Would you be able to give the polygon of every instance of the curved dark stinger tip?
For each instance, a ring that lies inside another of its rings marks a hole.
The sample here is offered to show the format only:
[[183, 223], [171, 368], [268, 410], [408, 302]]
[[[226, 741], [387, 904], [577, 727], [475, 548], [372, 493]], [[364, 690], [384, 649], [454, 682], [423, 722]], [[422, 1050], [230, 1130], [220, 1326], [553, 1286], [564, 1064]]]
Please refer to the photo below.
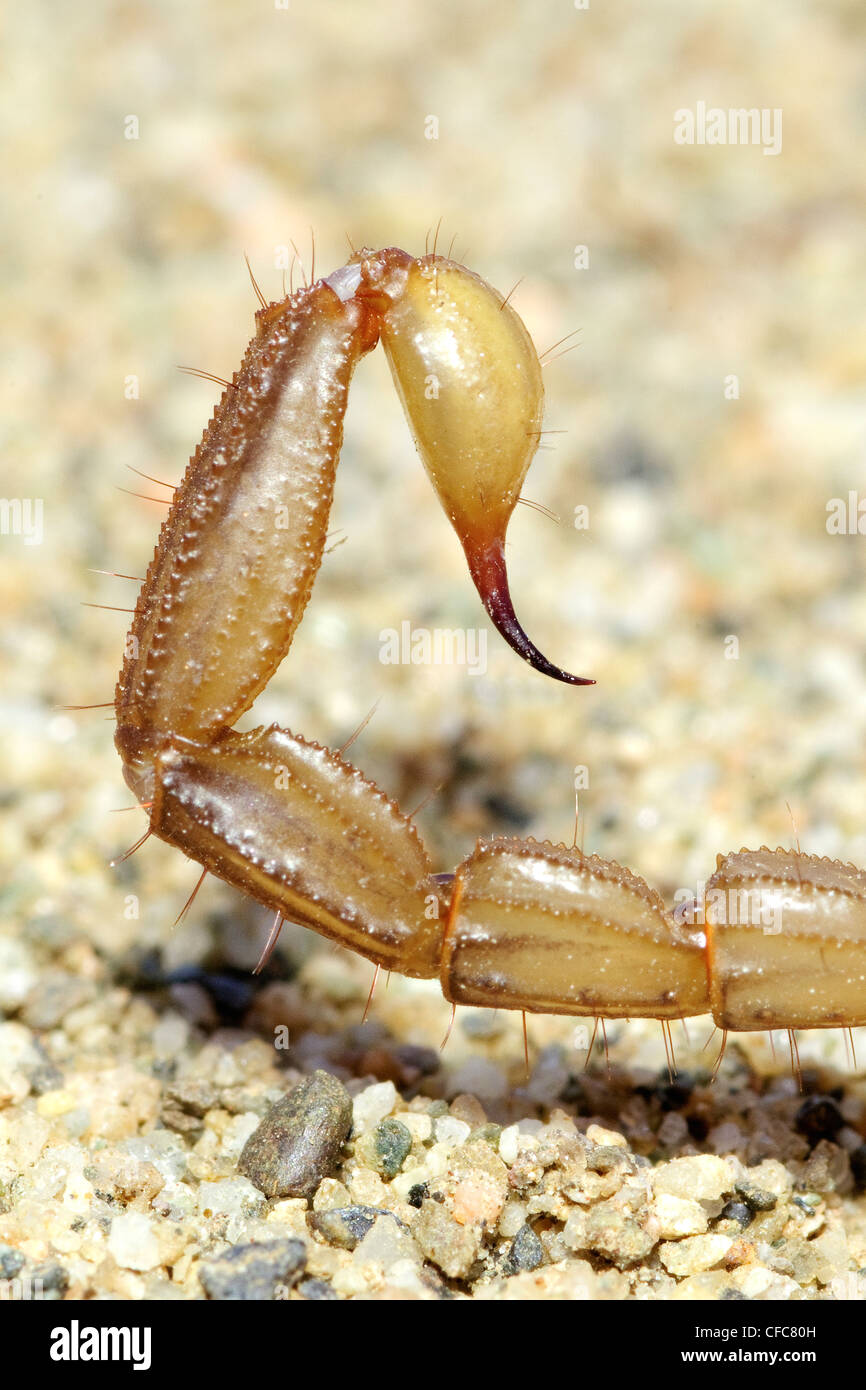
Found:
[[465, 547], [471, 575], [485, 608], [495, 627], [511, 648], [535, 670], [558, 681], [579, 686], [590, 686], [596, 683], [593, 679], [579, 677], [567, 672], [550, 662], [531, 641], [518, 621], [511, 600], [507, 576], [503, 544], [501, 540], [473, 553], [469, 546]]

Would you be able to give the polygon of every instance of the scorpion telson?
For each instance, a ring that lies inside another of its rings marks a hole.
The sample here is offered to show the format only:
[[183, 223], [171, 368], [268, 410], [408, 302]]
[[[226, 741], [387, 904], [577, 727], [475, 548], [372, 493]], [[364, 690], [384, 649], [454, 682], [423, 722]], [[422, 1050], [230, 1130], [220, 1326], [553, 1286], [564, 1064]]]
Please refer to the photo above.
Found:
[[453, 876], [435, 872], [413, 824], [379, 789], [337, 753], [276, 726], [238, 734], [232, 727], [265, 686], [290, 647], [322, 560], [349, 385], [356, 363], [381, 340], [422, 461], [465, 550], [470, 572], [490, 618], [505, 640], [537, 671], [573, 685], [592, 684], [553, 665], [529, 640], [513, 612], [504, 563], [504, 535], [538, 441], [544, 400], [538, 356], [520, 318], [502, 296], [466, 268], [436, 254], [417, 259], [395, 249], [360, 252], [334, 274], [257, 311], [255, 335], [176, 492], [139, 596], [116, 693], [117, 742], [127, 782], [148, 812], [152, 832], [277, 913], [270, 950], [283, 918], [303, 924], [387, 969], [418, 977], [438, 977], [448, 1001], [538, 1012], [668, 1020], [710, 1012], [722, 1030], [850, 1026], [866, 1023], [866, 875], [853, 867], [784, 850], [741, 851], [718, 859], [700, 924], [667, 909], [659, 894], [625, 868], [564, 846], [501, 837], [480, 843]]

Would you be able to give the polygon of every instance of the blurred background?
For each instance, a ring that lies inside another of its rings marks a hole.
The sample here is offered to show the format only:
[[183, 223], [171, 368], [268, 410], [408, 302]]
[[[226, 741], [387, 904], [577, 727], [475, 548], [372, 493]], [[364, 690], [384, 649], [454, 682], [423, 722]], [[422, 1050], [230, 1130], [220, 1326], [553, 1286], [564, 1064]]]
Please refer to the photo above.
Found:
[[[379, 701], [351, 756], [408, 810], [428, 798], [417, 820], [441, 871], [469, 853], [478, 834], [508, 833], [572, 841], [576, 766], [584, 847], [632, 866], [670, 897], [712, 873], [717, 851], [799, 840], [804, 850], [866, 864], [866, 611], [862, 536], [828, 534], [827, 503], [861, 487], [866, 436], [863, 152], [866, 129], [866, 16], [856, 0], [641, 4], [407, 3], [97, 3], [64, 10], [40, 3], [8, 15], [2, 106], [6, 180], [2, 240], [4, 370], [0, 374], [4, 496], [44, 500], [42, 543], [0, 536], [3, 674], [0, 931], [36, 957], [84, 938], [103, 959], [158, 946], [174, 966], [207, 959], [221, 930], [228, 957], [246, 967], [266, 924], [226, 887], [209, 879], [180, 930], [171, 929], [198, 870], [154, 840], [117, 871], [106, 865], [144, 830], [121, 778], [109, 709], [74, 714], [58, 707], [111, 700], [129, 615], [81, 605], [133, 606], [137, 585], [91, 571], [143, 575], [165, 509], [123, 492], [163, 493], [127, 469], [178, 482], [220, 390], [176, 371], [179, 364], [230, 377], [252, 333], [255, 304], [243, 253], [269, 299], [280, 298], [283, 248], [295, 242], [307, 270], [326, 275], [349, 256], [348, 242], [423, 252], [428, 238], [508, 293], [541, 351], [577, 328], [576, 347], [545, 369], [547, 438], [523, 490], [559, 518], [518, 507], [508, 536], [512, 592], [525, 628], [550, 659], [599, 682], [592, 690], [560, 687], [532, 673], [488, 630], [488, 671], [380, 663], [383, 628], [487, 628], [457, 542], [419, 464], [381, 352], [361, 363], [351, 396], [332, 524], [342, 542], [326, 559], [293, 652], [246, 722], [278, 722], [338, 747]], [[781, 110], [781, 148], [676, 143], [675, 111], [705, 106]]]

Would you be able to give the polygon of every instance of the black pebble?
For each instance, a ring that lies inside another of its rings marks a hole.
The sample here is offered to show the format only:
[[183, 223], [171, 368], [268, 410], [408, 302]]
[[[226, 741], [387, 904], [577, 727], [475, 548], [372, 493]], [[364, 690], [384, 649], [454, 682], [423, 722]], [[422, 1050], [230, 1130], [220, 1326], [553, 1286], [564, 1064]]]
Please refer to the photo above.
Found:
[[809, 1096], [801, 1105], [795, 1119], [796, 1128], [807, 1138], [813, 1147], [822, 1139], [833, 1139], [846, 1122], [834, 1100], [825, 1095]]
[[754, 1213], [744, 1202], [730, 1201], [724, 1206], [720, 1214], [720, 1219], [730, 1219], [739, 1223], [741, 1227], [747, 1226], [752, 1221]]
[[544, 1249], [537, 1235], [529, 1224], [524, 1224], [518, 1232], [513, 1241], [508, 1256], [507, 1264], [511, 1272], [530, 1271], [538, 1268], [545, 1260], [545, 1254]]

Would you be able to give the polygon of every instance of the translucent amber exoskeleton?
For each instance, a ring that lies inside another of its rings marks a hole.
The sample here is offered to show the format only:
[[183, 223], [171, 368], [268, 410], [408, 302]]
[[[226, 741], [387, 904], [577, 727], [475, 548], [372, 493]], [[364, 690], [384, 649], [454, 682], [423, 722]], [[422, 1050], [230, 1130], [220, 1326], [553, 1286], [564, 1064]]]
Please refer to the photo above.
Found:
[[866, 875], [860, 869], [783, 850], [740, 851], [721, 860], [706, 889], [706, 936], [669, 913], [659, 894], [629, 870], [574, 849], [512, 838], [481, 842], [453, 876], [434, 873], [414, 826], [385, 795], [340, 755], [276, 726], [239, 734], [234, 728], [288, 651], [321, 564], [350, 381], [357, 362], [382, 339], [422, 460], [460, 539], [486, 610], [508, 641], [534, 668], [563, 681], [582, 683], [550, 663], [523, 633], [510, 602], [503, 549], [507, 526], [537, 444], [543, 400], [538, 358], [520, 318], [484, 280], [448, 259], [364, 250], [329, 277], [260, 310], [243, 363], [225, 390], [174, 498], [138, 600], [116, 693], [117, 741], [127, 781], [148, 813], [150, 831], [277, 912], [277, 921], [292, 919], [396, 972], [440, 979], [444, 994], [456, 1003], [601, 1017], [682, 1018], [710, 1010], [720, 1027], [743, 1030], [866, 1023]]
[[497, 630], [528, 663], [544, 674], [572, 684], [593, 684], [552, 664], [527, 637], [516, 616], [509, 592], [504, 551], [506, 530], [540, 438], [544, 396], [538, 354], [520, 317], [487, 282], [456, 262], [435, 255], [416, 260], [397, 249], [362, 256], [364, 282], [360, 293], [378, 306], [381, 316], [381, 339], [421, 459], [464, 548], [473, 581]]
[[719, 856], [717, 869], [706, 885], [708, 958], [713, 1016], [720, 1027], [741, 1031], [799, 1027], [854, 1026], [866, 1023], [866, 874], [850, 865], [785, 850], [764, 848]]
[[474, 855], [457, 870], [445, 938], [440, 979], [444, 994], [454, 1002], [493, 1006], [504, 996], [527, 1011], [594, 1016], [676, 1018], [704, 1012], [708, 1006], [702, 935], [674, 922], [657, 893], [629, 870], [572, 848], [505, 838], [480, 843]]

